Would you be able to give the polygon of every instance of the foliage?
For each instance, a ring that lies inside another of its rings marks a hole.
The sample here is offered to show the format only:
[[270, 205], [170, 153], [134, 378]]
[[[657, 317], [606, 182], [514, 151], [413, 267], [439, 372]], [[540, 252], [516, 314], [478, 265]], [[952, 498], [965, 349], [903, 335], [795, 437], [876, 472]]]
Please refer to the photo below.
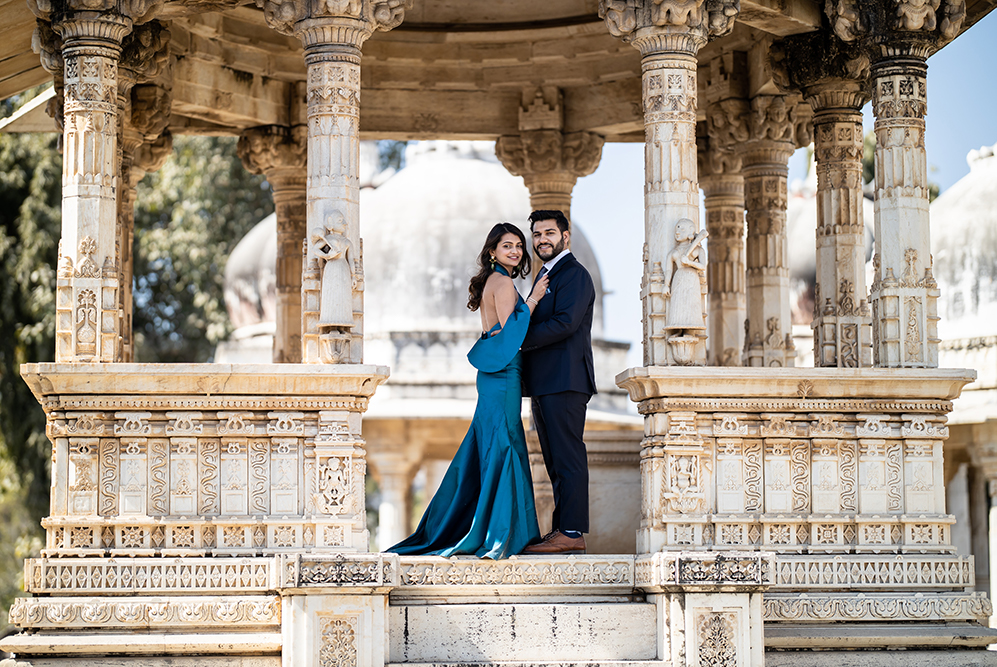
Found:
[[137, 362], [209, 362], [216, 345], [230, 334], [231, 329], [223, 298], [224, 267], [231, 250], [255, 224], [275, 210], [265, 178], [247, 173], [236, 154], [236, 139], [224, 137], [176, 137], [173, 154], [159, 171], [146, 176], [138, 185], [135, 230], [134, 330]]
[[382, 170], [393, 168], [399, 171], [404, 165], [404, 156], [408, 141], [401, 141], [383, 140], [377, 142], [379, 162], [379, 168]]

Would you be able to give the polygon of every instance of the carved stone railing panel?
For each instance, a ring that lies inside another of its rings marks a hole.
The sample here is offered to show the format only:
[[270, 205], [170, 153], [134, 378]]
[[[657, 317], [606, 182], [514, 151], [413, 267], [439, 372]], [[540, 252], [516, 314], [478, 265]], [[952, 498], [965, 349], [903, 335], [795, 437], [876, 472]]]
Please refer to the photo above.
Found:
[[[962, 385], [972, 380], [972, 371], [900, 372], [873, 370], [866, 372], [798, 370], [733, 371], [649, 368], [626, 371], [617, 382], [630, 391], [646, 421], [641, 458], [643, 497], [637, 553], [652, 553], [662, 550], [768, 550], [783, 554], [954, 554], [949, 532], [955, 517], [945, 514], [942, 445], [946, 435], [945, 416]], [[720, 386], [728, 397], [716, 397]]]
[[42, 364], [25, 367], [24, 376], [45, 406], [54, 453], [51, 515], [42, 521], [47, 533], [45, 556], [142, 556], [261, 555], [292, 550], [333, 548], [339, 551], [366, 551], [368, 547], [364, 498], [365, 444], [360, 435], [360, 418], [375, 387], [387, 377], [385, 367], [347, 366], [319, 373], [300, 366], [154, 366], [120, 365], [83, 373], [64, 365]]

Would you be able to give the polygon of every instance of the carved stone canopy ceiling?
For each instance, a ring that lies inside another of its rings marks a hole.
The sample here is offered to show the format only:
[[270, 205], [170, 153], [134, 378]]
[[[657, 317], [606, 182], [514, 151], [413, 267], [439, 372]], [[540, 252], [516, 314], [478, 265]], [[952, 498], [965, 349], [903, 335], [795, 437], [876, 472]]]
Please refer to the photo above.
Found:
[[[610, 141], [643, 141], [639, 52], [611, 35], [598, 15], [598, 0], [416, 0], [400, 26], [388, 33], [377, 33], [363, 46], [361, 136], [365, 139], [491, 139], [518, 131], [518, 109], [533, 87], [556, 86], [563, 93], [564, 131], [594, 131]], [[173, 113], [170, 125], [174, 133], [233, 134], [256, 125], [302, 123], [305, 68], [300, 42], [269, 29], [260, 10], [244, 0], [168, 0], [158, 14], [171, 30]], [[742, 0], [738, 22], [732, 34], [710, 43], [700, 53], [701, 116], [705, 108], [705, 87], [710, 59], [729, 51], [754, 52], [753, 92], [769, 92], [762, 53], [772, 39], [819, 29], [823, 20], [822, 3], [815, 0]], [[35, 21], [24, 0], [0, 0], [0, 36], [0, 99], [50, 80], [30, 46]], [[991, 8], [982, 0], [969, 0], [967, 27]]]

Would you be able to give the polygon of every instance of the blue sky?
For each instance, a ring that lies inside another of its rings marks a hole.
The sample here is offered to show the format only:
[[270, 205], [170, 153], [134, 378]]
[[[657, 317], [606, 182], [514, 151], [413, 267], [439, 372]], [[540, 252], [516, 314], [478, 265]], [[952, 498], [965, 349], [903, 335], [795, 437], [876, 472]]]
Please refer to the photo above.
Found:
[[[590, 241], [599, 260], [605, 288], [609, 293], [605, 301], [605, 334], [607, 339], [631, 342], [630, 365], [640, 365], [640, 304], [641, 254], [643, 239], [643, 144], [606, 144], [599, 168], [594, 174], [579, 180], [574, 191], [572, 217]], [[997, 11], [994, 11], [928, 60], [928, 106], [926, 141], [930, 179], [939, 184], [944, 191], [969, 172], [965, 156], [971, 149], [997, 144]], [[791, 162], [790, 181], [805, 176], [805, 150], [800, 150]], [[867, 105], [865, 122], [867, 130], [872, 128], [871, 112]]]

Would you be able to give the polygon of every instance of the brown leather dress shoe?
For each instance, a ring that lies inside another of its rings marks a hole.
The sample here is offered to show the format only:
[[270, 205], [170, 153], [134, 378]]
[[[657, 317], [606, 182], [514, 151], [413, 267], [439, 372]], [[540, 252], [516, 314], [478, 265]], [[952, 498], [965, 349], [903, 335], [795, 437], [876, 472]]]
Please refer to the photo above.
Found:
[[524, 554], [584, 554], [586, 549], [585, 541], [583, 535], [577, 538], [571, 538], [556, 530], [548, 534], [540, 543], [528, 546], [523, 551]]

